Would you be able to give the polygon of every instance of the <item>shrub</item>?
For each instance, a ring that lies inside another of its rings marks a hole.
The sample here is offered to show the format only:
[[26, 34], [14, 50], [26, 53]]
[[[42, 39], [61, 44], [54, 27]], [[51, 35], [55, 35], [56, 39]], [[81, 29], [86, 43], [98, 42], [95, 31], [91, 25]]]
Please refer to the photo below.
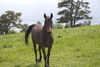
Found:
[[7, 33], [9, 34], [16, 34], [17, 32], [13, 30], [12, 30]]

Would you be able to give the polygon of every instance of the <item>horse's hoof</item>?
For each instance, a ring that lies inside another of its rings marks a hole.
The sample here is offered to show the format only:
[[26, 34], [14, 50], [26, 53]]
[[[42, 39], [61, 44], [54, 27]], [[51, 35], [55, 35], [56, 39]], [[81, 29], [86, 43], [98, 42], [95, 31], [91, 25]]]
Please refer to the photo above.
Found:
[[49, 67], [49, 65], [46, 66]]
[[38, 62], [35, 63], [38, 64]]
[[44, 67], [48, 67], [50, 66], [46, 66]]
[[47, 67], [46, 65], [45, 67]]
[[41, 62], [41, 60], [36, 60], [39, 62]]
[[45, 65], [48, 67], [49, 67], [49, 64]]

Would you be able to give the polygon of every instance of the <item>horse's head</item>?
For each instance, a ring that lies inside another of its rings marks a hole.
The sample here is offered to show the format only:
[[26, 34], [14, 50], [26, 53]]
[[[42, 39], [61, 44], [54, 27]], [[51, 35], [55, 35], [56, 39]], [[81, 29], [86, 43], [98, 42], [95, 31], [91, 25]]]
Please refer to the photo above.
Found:
[[53, 21], [52, 20], [53, 16], [52, 12], [50, 17], [46, 16], [46, 14], [44, 14], [45, 22], [46, 32], [49, 34], [51, 34], [52, 29], [52, 25]]

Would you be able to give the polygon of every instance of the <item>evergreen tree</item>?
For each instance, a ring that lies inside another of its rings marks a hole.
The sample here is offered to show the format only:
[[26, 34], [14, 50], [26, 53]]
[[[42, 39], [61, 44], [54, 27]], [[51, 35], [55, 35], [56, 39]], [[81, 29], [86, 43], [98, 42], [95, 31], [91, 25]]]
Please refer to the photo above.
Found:
[[58, 23], [66, 23], [71, 22], [71, 27], [73, 27], [78, 20], [87, 19], [92, 19], [92, 17], [89, 17], [88, 14], [92, 12], [89, 10], [87, 10], [91, 8], [88, 6], [90, 4], [87, 2], [83, 2], [83, 0], [80, 1], [80, 0], [75, 1], [77, 0], [60, 0], [62, 1], [58, 3], [58, 8], [63, 8], [63, 10], [59, 12], [58, 11], [58, 15], [62, 15], [61, 16], [58, 20], [57, 18]]

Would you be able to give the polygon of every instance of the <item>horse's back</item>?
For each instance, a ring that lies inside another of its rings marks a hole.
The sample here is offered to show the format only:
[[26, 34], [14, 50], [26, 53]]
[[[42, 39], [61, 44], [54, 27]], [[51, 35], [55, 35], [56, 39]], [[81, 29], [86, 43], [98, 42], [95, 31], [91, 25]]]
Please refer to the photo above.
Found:
[[41, 35], [43, 26], [41, 25], [35, 25], [32, 30], [32, 38], [36, 43], [40, 43], [37, 41], [41, 41]]
[[32, 30], [33, 31], [41, 31], [43, 27], [42, 25], [35, 25]]

